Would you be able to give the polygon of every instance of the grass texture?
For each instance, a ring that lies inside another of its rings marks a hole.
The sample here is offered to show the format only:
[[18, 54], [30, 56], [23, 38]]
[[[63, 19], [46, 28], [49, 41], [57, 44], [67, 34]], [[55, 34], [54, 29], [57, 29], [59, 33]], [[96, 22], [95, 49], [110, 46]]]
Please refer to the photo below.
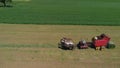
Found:
[[[40, 68], [38, 67], [47, 68], [80, 68], [78, 67], [85, 68], [120, 68], [120, 53], [119, 55], [120, 49], [120, 44], [119, 40], [120, 36], [120, 27], [118, 26], [88, 26], [70, 25], [35, 25], [31, 24], [27, 25], [23, 24], [0, 24], [0, 68]], [[95, 50], [91, 48], [83, 50], [76, 49], [72, 51], [70, 50], [64, 50], [57, 48], [59, 40], [63, 37], [67, 37], [72, 38], [75, 44], [77, 44], [81, 39], [85, 39], [87, 41], [91, 41], [91, 38], [97, 35], [101, 35], [99, 34], [104, 33], [110, 36], [111, 37], [111, 41], [116, 45], [116, 48], [112, 49], [104, 49], [101, 51], [95, 51]]]
[[120, 0], [26, 0], [22, 0], [16, 1], [18, 0], [13, 0], [13, 4], [12, 2], [13, 7], [0, 7], [0, 23], [24, 24], [53, 24], [70, 25], [116, 25], [116, 26], [120, 25]]

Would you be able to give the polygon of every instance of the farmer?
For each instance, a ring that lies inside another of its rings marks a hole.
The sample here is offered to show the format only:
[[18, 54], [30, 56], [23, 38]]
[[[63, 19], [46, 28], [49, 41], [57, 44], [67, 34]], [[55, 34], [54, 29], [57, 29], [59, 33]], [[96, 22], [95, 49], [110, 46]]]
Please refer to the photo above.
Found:
[[85, 40], [81, 40], [79, 43], [83, 46], [86, 45], [86, 41]]
[[88, 47], [87, 42], [85, 40], [81, 40], [77, 45], [78, 48], [83, 49], [87, 49]]

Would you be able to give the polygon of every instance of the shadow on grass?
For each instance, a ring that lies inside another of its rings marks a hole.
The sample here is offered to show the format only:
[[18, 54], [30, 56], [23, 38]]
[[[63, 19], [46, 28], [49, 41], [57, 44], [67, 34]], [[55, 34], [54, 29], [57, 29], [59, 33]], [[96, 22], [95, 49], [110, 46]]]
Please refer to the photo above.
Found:
[[59, 44], [58, 42], [58, 48], [64, 50], [74, 50], [76, 46], [69, 46], [69, 47], [65, 45]]
[[14, 6], [11, 5], [5, 5], [7, 6], [0, 5], [0, 7], [6, 7], [10, 8]]

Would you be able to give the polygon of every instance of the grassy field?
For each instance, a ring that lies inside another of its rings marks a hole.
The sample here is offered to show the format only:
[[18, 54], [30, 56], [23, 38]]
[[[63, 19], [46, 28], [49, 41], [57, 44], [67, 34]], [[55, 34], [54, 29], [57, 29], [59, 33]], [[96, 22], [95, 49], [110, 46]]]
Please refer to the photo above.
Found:
[[[13, 7], [9, 7], [3, 8], [5, 7], [0, 7], [0, 23], [8, 23], [25, 24], [61, 24], [84, 25], [116, 25], [120, 25], [120, 0], [13, 0], [13, 4], [12, 2]], [[2, 5], [1, 3], [0, 5]]]
[[[0, 24], [0, 68], [49, 68], [80, 68], [78, 67], [85, 68], [119, 68], [120, 66], [120, 53], [119, 55], [120, 49], [120, 27], [118, 26], [87, 26], [69, 25], [32, 25], [18, 24], [20, 25], [14, 24]], [[103, 51], [95, 51], [95, 50], [90, 48], [85, 50], [80, 50], [76, 48], [74, 51], [64, 50], [57, 48], [59, 40], [63, 37], [69, 37], [73, 39], [76, 44], [82, 39], [84, 39], [87, 41], [91, 41], [91, 38], [94, 36], [101, 34], [101, 33], [105, 33], [111, 37], [111, 41], [112, 41], [116, 44], [116, 48], [114, 49], [103, 49]]]
[[[1, 7], [2, 3], [0, 3], [0, 68], [120, 68], [120, 53], [119, 55], [120, 49], [120, 26], [120, 0], [13, 0], [12, 4], [8, 3], [7, 4], [8, 6], [11, 5], [14, 7]], [[68, 50], [63, 50], [58, 48], [58, 44], [59, 40], [63, 37], [67, 37], [72, 38], [75, 44], [77, 44], [80, 40], [84, 39], [89, 42], [91, 41], [91, 38], [97, 35], [101, 35], [99, 34], [104, 33], [110, 36], [112, 41], [115, 43], [116, 47], [115, 49], [104, 49], [101, 51], [95, 51], [95, 50], [91, 48], [84, 50], [80, 50], [76, 48], [76, 49], [72, 51]], [[39, 24], [41, 25], [36, 25]], [[90, 25], [92, 26], [87, 26]], [[100, 26], [95, 26], [98, 25]]]

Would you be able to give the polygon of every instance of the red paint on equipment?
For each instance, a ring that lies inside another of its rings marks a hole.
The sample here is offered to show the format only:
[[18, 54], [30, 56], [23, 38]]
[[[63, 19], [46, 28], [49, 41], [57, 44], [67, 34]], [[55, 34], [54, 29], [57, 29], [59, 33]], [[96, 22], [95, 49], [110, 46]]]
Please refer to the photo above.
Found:
[[102, 37], [104, 38], [98, 39], [93, 41], [93, 44], [96, 46], [94, 47], [106, 46], [110, 40], [111, 39], [107, 36]]

